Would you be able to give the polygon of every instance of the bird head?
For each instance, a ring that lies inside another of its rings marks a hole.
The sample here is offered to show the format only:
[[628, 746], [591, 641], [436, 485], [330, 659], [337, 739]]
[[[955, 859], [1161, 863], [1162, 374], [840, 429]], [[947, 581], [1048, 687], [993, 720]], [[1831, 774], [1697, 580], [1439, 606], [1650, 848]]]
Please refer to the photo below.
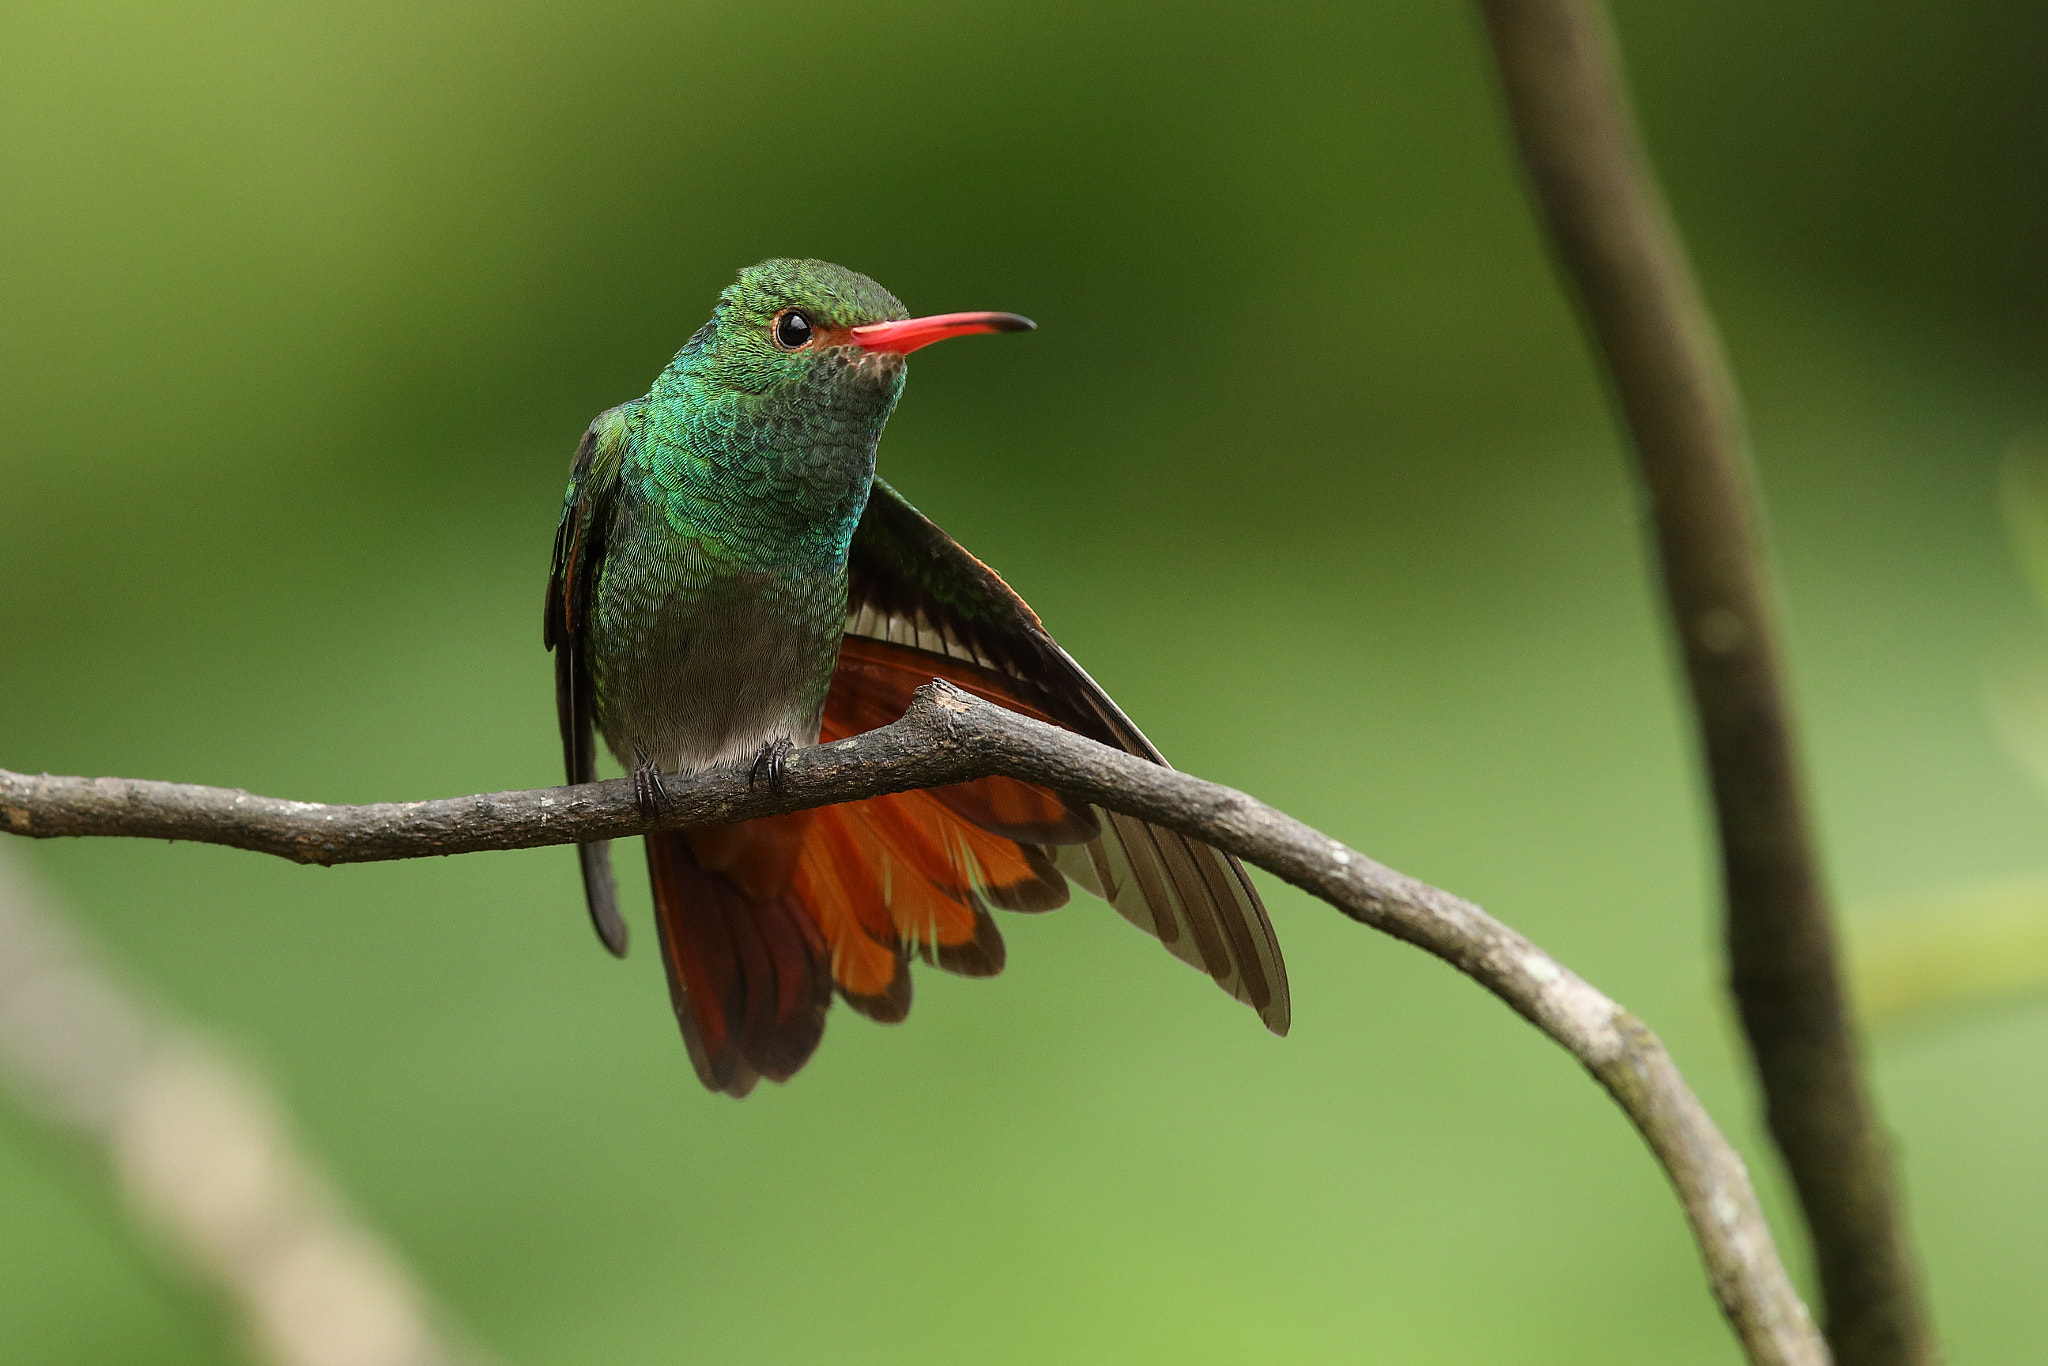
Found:
[[990, 312], [955, 313], [913, 318], [892, 294], [867, 276], [821, 260], [773, 259], [745, 269], [722, 294], [712, 318], [678, 357], [697, 381], [737, 395], [801, 397], [836, 408], [892, 405], [901, 387], [906, 355], [934, 342], [971, 333], [1032, 330], [1033, 322], [1013, 314]]

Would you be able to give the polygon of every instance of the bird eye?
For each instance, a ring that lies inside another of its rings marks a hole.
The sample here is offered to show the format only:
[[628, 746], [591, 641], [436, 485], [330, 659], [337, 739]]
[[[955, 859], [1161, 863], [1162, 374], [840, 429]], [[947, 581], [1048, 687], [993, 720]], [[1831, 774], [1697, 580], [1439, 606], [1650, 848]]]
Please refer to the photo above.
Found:
[[790, 309], [778, 314], [773, 326], [773, 335], [776, 345], [782, 349], [792, 351], [803, 349], [813, 340], [814, 330], [812, 320], [801, 310]]

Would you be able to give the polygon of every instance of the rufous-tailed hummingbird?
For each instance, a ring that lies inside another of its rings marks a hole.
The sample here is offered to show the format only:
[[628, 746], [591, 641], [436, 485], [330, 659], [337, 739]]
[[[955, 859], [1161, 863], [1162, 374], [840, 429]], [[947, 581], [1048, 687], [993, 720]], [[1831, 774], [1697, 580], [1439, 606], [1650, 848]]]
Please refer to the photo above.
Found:
[[[569, 781], [593, 781], [599, 732], [651, 813], [659, 808], [660, 775], [742, 763], [774, 777], [788, 748], [843, 738], [896, 720], [918, 686], [936, 677], [1009, 708], [1163, 764], [1152, 745], [1050, 635], [1017, 593], [875, 475], [877, 439], [904, 386], [908, 353], [949, 336], [1033, 328], [1011, 313], [958, 313], [911, 319], [895, 297], [865, 276], [819, 260], [771, 260], [744, 271], [645, 396], [599, 414], [577, 448], [555, 544], [543, 632], [555, 656], [559, 720]], [[1069, 878], [1105, 900], [1285, 1033], [1290, 1015], [1285, 969], [1264, 908], [1238, 861], [1178, 834], [1017, 780], [994, 777], [741, 823], [657, 833], [645, 837], [659, 935], [676, 1015], [704, 1085], [740, 1097], [762, 1077], [787, 1081], [819, 1045], [833, 992], [872, 1020], [902, 1021], [911, 1003], [910, 955], [969, 977], [998, 973], [1006, 951], [988, 908], [1042, 912], [1065, 903]], [[627, 941], [605, 843], [580, 847], [589, 912], [604, 944], [623, 955]]]

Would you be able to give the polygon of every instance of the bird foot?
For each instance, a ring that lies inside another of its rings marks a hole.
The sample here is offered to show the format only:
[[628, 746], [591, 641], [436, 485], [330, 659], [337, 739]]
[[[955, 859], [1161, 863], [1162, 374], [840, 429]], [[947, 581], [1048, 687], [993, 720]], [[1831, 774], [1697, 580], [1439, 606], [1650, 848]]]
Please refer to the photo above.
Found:
[[764, 778], [770, 791], [779, 795], [785, 791], [784, 778], [787, 757], [795, 747], [792, 741], [785, 737], [780, 737], [763, 745], [756, 755], [749, 772], [748, 784], [750, 792], [757, 782]]
[[667, 794], [658, 770], [650, 760], [633, 769], [632, 778], [634, 801], [640, 812], [647, 819], [656, 819], [662, 814]]

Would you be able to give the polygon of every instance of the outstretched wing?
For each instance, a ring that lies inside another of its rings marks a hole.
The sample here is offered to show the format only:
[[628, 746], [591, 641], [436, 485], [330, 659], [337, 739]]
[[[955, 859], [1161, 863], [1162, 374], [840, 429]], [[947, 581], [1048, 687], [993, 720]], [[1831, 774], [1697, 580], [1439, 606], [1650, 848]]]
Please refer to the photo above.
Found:
[[[940, 676], [985, 696], [997, 691], [1021, 697], [1063, 726], [1163, 765], [1162, 755], [1046, 631], [1033, 610], [1000, 578], [878, 478], [851, 544], [847, 636], [872, 643], [924, 677]], [[1141, 820], [1095, 808], [1100, 837], [1091, 842], [1047, 847], [1057, 867], [1255, 1010], [1274, 1033], [1285, 1034], [1291, 1013], [1284, 963], [1262, 903], [1237, 859]], [[989, 675], [997, 675], [1004, 687], [991, 689]]]
[[[544, 644], [554, 653], [558, 715], [567, 781], [573, 784], [596, 780], [596, 741], [591, 678], [585, 644], [597, 580], [604, 563], [620, 467], [642, 401], [638, 400], [603, 412], [591, 423], [578, 446], [556, 536], [543, 616]], [[578, 850], [591, 920], [602, 942], [614, 955], [625, 956], [629, 933], [619, 910], [607, 840], [580, 845]]]

